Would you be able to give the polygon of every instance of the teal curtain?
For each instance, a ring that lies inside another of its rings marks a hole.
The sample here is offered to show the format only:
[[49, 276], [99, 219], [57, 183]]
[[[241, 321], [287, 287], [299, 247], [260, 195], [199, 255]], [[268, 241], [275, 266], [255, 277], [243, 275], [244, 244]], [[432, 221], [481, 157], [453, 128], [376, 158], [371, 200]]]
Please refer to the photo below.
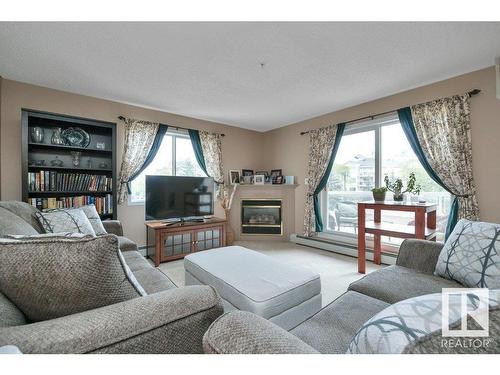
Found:
[[188, 131], [189, 135], [195, 155], [197, 161], [200, 167], [207, 176], [209, 176], [207, 172], [207, 170], [204, 157], [200, 138], [199, 131], [194, 129], [189, 129]]
[[345, 123], [340, 123], [337, 128], [335, 140], [330, 158], [325, 173], [315, 191], [314, 190], [313, 201], [314, 205], [315, 221], [316, 232], [322, 232], [324, 227], [321, 215], [321, 210], [319, 198], [319, 195], [326, 186], [330, 175], [333, 164], [339, 147], [341, 139], [345, 129]]
[[421, 164], [430, 177], [439, 185], [451, 194], [453, 195], [453, 200], [449, 215], [445, 236], [447, 238], [457, 223], [458, 215], [458, 201], [448, 187], [441, 180], [431, 167], [419, 143], [414, 125], [410, 107], [398, 109], [397, 113], [404, 132], [411, 146]]
[[168, 129], [168, 125], [163, 124], [159, 124], [158, 130], [150, 150], [145, 160], [145, 161], [141, 167], [136, 173], [131, 176], [127, 182], [127, 188], [128, 194], [131, 194], [130, 182], [134, 180], [137, 176], [145, 170], [154, 159], [160, 147], [166, 133]]

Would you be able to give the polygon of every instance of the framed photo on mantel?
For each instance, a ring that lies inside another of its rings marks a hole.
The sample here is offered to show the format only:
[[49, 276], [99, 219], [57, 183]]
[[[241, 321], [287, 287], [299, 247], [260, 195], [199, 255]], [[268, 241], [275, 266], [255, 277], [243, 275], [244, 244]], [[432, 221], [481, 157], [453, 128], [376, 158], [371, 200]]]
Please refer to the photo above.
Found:
[[[271, 171], [271, 182], [274, 184], [281, 184], [282, 182], [282, 169], [274, 169], [272, 170]], [[279, 180], [278, 177], [281, 177]]]
[[230, 170], [229, 173], [229, 181], [231, 185], [238, 184], [241, 182], [240, 171], [238, 170]]

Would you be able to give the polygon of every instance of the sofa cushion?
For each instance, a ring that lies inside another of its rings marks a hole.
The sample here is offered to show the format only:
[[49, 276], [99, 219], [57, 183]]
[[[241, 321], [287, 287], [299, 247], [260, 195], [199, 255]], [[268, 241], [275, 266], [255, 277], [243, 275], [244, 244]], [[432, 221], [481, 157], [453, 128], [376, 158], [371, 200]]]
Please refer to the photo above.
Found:
[[95, 237], [95, 233], [90, 222], [84, 212], [79, 208], [77, 209], [56, 209], [43, 212], [36, 212], [35, 215], [46, 232], [50, 233], [71, 232], [89, 234]]
[[362, 278], [350, 284], [348, 290], [352, 290], [364, 294], [391, 304], [409, 298], [422, 295], [441, 292], [442, 288], [457, 288], [464, 287], [453, 281], [432, 275], [420, 272], [404, 267], [393, 265], [368, 274]]
[[112, 234], [99, 237], [71, 239], [71, 238], [16, 240], [0, 239], [0, 291], [31, 321], [47, 320], [104, 306], [135, 298], [145, 294], [126, 264], [119, 250], [117, 237]]
[[138, 270], [133, 273], [137, 280], [141, 285], [147, 294], [151, 294], [174, 288], [177, 286], [163, 273], [159, 270], [154, 268], [144, 269]]
[[158, 268], [154, 268], [138, 251], [128, 251], [123, 253], [125, 261], [139, 283], [143, 288], [147, 294], [151, 294], [174, 288], [177, 286], [162, 272]]
[[124, 259], [128, 266], [132, 272], [135, 272], [142, 269], [151, 269], [153, 268], [149, 262], [137, 251], [128, 251], [123, 253], [122, 254]]
[[352, 338], [365, 322], [379, 312], [389, 306], [389, 304], [365, 295], [352, 291], [348, 291], [320, 311], [315, 315], [289, 332], [293, 334], [321, 353], [345, 353]]
[[137, 251], [138, 249], [137, 244], [131, 240], [127, 238], [122, 236], [118, 236], [119, 246], [121, 251], [124, 252], [133, 251]]
[[84, 213], [88, 219], [96, 235], [98, 236], [107, 234], [107, 233], [103, 225], [100, 217], [96, 209], [94, 204], [89, 204], [91, 205], [87, 205], [80, 207], [80, 208]]
[[452, 280], [454, 280], [468, 287], [491, 288], [500, 288], [500, 224], [481, 222], [475, 222], [463, 219], [458, 222], [453, 231], [447, 240], [439, 256], [435, 271], [436, 275]]
[[26, 319], [23, 313], [10, 301], [0, 292], [0, 327], [6, 327], [22, 325], [27, 324]]
[[[354, 336], [348, 348], [348, 353], [357, 354], [396, 354], [403, 353], [409, 345], [415, 345], [416, 341], [424, 338], [436, 332], [441, 331], [443, 319], [442, 312], [442, 305], [443, 297], [441, 293], [436, 293], [417, 297], [401, 301], [384, 309], [366, 322]], [[447, 321], [451, 327], [456, 327], [456, 321], [461, 323], [462, 317], [466, 319], [470, 311], [477, 312], [482, 306], [477, 304], [477, 297], [472, 295], [467, 300], [468, 307], [463, 310], [461, 294], [448, 299], [449, 312]], [[498, 307], [498, 292], [492, 291], [489, 306], [483, 306], [484, 310]], [[478, 353], [482, 349], [471, 346], [468, 353]], [[440, 352], [447, 351], [442, 347]]]
[[38, 232], [27, 222], [12, 212], [4, 208], [0, 207], [0, 236], [3, 236], [13, 234], [26, 235], [24, 234], [31, 235], [38, 234]]
[[[35, 213], [39, 211], [37, 208], [25, 202], [15, 201], [0, 201], [0, 207], [7, 210], [11, 212], [25, 221], [39, 233], [44, 233], [44, 230], [35, 216]], [[23, 232], [18, 234], [24, 234]]]

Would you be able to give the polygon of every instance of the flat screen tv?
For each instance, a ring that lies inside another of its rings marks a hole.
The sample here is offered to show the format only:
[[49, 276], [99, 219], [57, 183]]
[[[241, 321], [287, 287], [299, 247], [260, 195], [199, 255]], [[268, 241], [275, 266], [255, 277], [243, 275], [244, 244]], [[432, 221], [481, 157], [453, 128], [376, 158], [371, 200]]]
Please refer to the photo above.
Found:
[[209, 177], [191, 177], [169, 176], [152, 176], [148, 175], [146, 178], [146, 202], [145, 206], [146, 216], [146, 220], [188, 220], [201, 219], [204, 217], [213, 215], [214, 211], [214, 179]]

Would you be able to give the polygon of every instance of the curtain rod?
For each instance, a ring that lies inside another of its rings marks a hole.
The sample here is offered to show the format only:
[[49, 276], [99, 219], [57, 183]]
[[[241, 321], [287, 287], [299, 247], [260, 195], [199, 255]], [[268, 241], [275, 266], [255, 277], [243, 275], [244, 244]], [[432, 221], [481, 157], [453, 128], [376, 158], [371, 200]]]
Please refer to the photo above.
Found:
[[[396, 112], [398, 110], [390, 110], [392, 111], [388, 111], [376, 114], [363, 117], [345, 122], [345, 124], [353, 123], [359, 121], [367, 119], [369, 119], [373, 120], [375, 117], [379, 117], [388, 114]], [[478, 94], [482, 91], [478, 89], [475, 89], [468, 92], [469, 96], [473, 96]], [[309, 131], [304, 131], [299, 133], [301, 134], [299, 135], [304, 135], [309, 133]]]
[[[170, 128], [176, 129], [177, 130], [181, 129], [186, 130], [193, 130], [191, 129], [178, 126], [176, 126], [166, 125]], [[122, 120], [122, 121], [126, 119], [124, 116], [118, 116], [118, 119]], [[225, 134], [220, 134], [221, 137], [225, 137]]]

